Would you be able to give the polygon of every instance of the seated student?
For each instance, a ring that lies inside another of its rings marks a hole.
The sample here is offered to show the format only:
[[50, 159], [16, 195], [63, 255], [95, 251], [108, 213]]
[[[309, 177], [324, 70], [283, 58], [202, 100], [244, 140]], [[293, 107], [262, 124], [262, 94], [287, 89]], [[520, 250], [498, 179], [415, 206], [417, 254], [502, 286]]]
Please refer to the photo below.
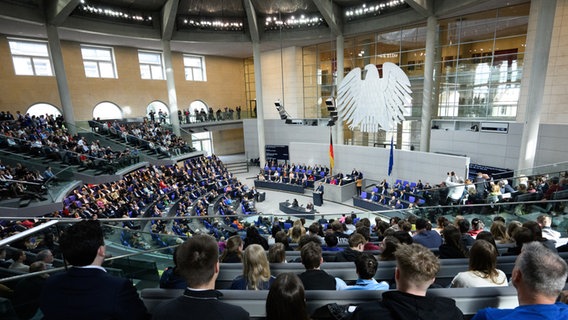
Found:
[[477, 238], [469, 252], [469, 270], [465, 272], [461, 272], [456, 275], [452, 281], [450, 286], [453, 288], [462, 287], [460, 288], [477, 287], [500, 286], [508, 286], [507, 278], [504, 272], [496, 268], [497, 258], [497, 249], [490, 242]]
[[301, 253], [301, 259], [306, 271], [300, 274], [299, 276], [306, 290], [340, 290], [346, 286], [345, 282], [328, 274], [319, 268], [323, 262], [321, 246], [314, 242], [310, 242], [302, 246]]
[[227, 240], [225, 248], [219, 260], [223, 263], [241, 263], [242, 261], [243, 242], [242, 238], [238, 235], [234, 235]]
[[378, 262], [374, 256], [367, 253], [363, 253], [357, 257], [355, 261], [356, 271], [358, 275], [358, 278], [355, 284], [356, 285], [348, 286], [342, 290], [389, 290], [389, 284], [383, 281], [379, 283], [373, 278], [377, 271], [378, 266]]
[[433, 230], [431, 230], [431, 226], [428, 220], [422, 218], [416, 219], [416, 232], [413, 237], [413, 241], [420, 244], [428, 248], [439, 248], [442, 243], [442, 239], [441, 235], [437, 232]]
[[338, 245], [338, 239], [335, 235], [331, 233], [327, 233], [324, 238], [325, 244], [322, 248], [323, 251], [343, 251], [343, 248], [339, 248]]
[[177, 266], [177, 260], [176, 255], [177, 249], [178, 248], [174, 249], [173, 257], [174, 267], [167, 267], [162, 274], [160, 278], [160, 288], [169, 289], [185, 289], [187, 286], [185, 279], [180, 275]]
[[304, 288], [302, 283], [298, 276], [292, 273], [281, 273], [276, 279], [272, 285], [268, 294], [266, 302], [266, 320], [282, 320], [286, 319], [309, 320], [309, 316], [307, 312], [305, 294]]
[[481, 309], [471, 320], [502, 319], [568, 319], [568, 305], [556, 301], [566, 283], [568, 272], [568, 266], [563, 259], [549, 250], [540, 242], [531, 242], [523, 245], [522, 250], [516, 260], [511, 279], [512, 284], [517, 290], [519, 306], [514, 309], [503, 309], [489, 308]]
[[270, 248], [267, 255], [269, 264], [270, 263], [286, 263], [286, 251], [284, 245], [281, 243], [274, 243]]
[[353, 313], [351, 319], [355, 320], [376, 318], [381, 320], [400, 319], [419, 319], [456, 320], [463, 319], [463, 314], [452, 299], [444, 297], [434, 297], [427, 295], [427, 290], [434, 281], [440, 266], [438, 259], [427, 247], [417, 244], [401, 245], [395, 253], [397, 264], [395, 271], [396, 291], [390, 291], [383, 293], [381, 301], [360, 304]]
[[66, 261], [74, 266], [66, 271], [50, 276], [45, 282], [40, 301], [40, 308], [45, 320], [54, 319], [131, 319], [135, 320], [148, 318], [147, 310], [132, 284], [126, 279], [109, 275], [102, 266], [106, 253], [103, 231], [98, 221], [94, 220], [84, 220], [65, 229], [59, 240], [60, 249]]
[[214, 290], [216, 280], [219, 273], [218, 248], [217, 243], [213, 237], [201, 234], [192, 237], [178, 247], [177, 256], [178, 267], [181, 275], [186, 279], [188, 286], [182, 296], [165, 302], [157, 306], [153, 311], [153, 320], [164, 320], [187, 319], [189, 314], [195, 319], [221, 320], [228, 319], [249, 319], [249, 314], [241, 307], [228, 304], [218, 300], [222, 293]]
[[362, 234], [355, 233], [350, 236], [348, 241], [349, 247], [337, 253], [335, 259], [336, 262], [354, 262], [356, 259], [363, 251], [366, 241]]
[[243, 274], [234, 279], [231, 285], [231, 289], [238, 290], [265, 290], [269, 289], [272, 282], [274, 281], [275, 277], [270, 275], [270, 267], [265, 250], [259, 244], [251, 244], [245, 250], [243, 256]]

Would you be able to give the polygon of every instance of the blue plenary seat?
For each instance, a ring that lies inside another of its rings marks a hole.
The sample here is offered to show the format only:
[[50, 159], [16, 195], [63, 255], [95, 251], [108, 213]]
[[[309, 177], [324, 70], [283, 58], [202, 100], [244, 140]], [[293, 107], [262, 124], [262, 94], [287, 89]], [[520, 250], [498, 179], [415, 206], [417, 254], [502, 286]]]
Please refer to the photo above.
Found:
[[367, 199], [367, 192], [363, 191], [362, 193], [361, 191], [361, 198], [363, 199]]

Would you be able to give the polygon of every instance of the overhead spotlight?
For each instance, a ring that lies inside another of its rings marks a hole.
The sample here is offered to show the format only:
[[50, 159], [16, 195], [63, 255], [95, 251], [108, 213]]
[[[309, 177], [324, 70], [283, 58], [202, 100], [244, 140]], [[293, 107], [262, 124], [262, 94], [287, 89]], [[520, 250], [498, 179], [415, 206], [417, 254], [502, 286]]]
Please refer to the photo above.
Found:
[[328, 122], [327, 126], [334, 126], [335, 125], [335, 121], [332, 119], [331, 118]]
[[204, 131], [208, 131], [208, 129], [204, 127], [203, 129]]

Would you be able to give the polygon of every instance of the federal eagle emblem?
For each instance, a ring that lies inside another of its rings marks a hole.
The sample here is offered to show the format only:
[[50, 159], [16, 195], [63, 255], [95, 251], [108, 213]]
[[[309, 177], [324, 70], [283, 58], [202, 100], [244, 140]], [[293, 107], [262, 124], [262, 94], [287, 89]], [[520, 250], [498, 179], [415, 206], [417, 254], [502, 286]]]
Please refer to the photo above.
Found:
[[356, 68], [348, 73], [339, 85], [337, 97], [337, 108], [340, 115], [347, 123], [351, 130], [358, 126], [361, 132], [377, 132], [381, 129], [387, 130], [404, 120], [403, 111], [404, 105], [411, 101], [410, 81], [402, 69], [395, 64], [387, 62], [383, 64], [382, 71], [384, 77], [380, 77], [376, 65], [370, 64], [365, 66], [365, 79], [361, 78], [361, 68]]

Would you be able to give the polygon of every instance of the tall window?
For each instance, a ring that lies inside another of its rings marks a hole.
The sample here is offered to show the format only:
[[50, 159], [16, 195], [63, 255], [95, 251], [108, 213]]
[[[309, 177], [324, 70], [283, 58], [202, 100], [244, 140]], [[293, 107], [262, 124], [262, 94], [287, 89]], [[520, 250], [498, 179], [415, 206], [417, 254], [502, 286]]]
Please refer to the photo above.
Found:
[[162, 53], [157, 52], [143, 51], [139, 51], [138, 54], [140, 66], [141, 76], [142, 79], [146, 79], [161, 80], [165, 79], [163, 69]]
[[193, 81], [206, 81], [205, 62], [204, 57], [200, 56], [184, 55], [185, 76], [186, 80]]
[[14, 39], [9, 39], [9, 43], [16, 75], [54, 76], [49, 55], [47, 43], [42, 41], [34, 41]]
[[81, 47], [81, 51], [84, 64], [85, 73], [86, 77], [93, 78], [117, 78], [116, 69], [114, 59], [113, 49], [109, 47], [82, 46]]

